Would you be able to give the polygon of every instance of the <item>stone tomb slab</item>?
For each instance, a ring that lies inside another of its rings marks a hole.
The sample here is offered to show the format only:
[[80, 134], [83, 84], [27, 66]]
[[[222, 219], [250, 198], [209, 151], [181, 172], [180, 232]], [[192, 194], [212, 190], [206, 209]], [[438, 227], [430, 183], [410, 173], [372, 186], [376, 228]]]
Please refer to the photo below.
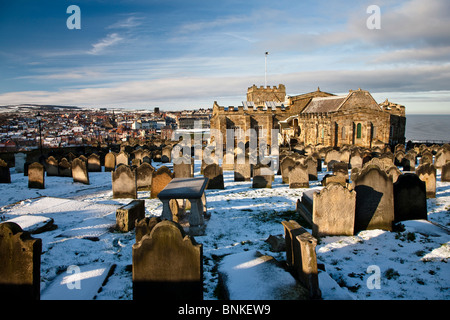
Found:
[[41, 295], [41, 300], [93, 300], [107, 279], [112, 273], [115, 265], [111, 264], [91, 264], [93, 265], [73, 266], [69, 266], [67, 271], [62, 273], [56, 277], [48, 287], [44, 289]]
[[232, 254], [224, 257], [219, 267], [219, 280], [222, 284], [224, 289], [222, 293], [223, 299], [236, 300], [309, 300], [308, 292], [291, 274], [281, 267], [280, 263], [272, 257], [267, 255], [263, 255], [257, 251], [247, 251], [242, 253]]

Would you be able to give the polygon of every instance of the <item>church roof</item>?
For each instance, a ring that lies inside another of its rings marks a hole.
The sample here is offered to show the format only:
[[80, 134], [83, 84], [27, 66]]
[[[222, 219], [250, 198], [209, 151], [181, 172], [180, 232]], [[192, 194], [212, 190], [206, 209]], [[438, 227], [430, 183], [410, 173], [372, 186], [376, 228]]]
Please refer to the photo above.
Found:
[[302, 112], [303, 113], [319, 113], [334, 112], [338, 110], [341, 105], [347, 97], [346, 95], [344, 96], [339, 96], [321, 97], [317, 97], [312, 99]]

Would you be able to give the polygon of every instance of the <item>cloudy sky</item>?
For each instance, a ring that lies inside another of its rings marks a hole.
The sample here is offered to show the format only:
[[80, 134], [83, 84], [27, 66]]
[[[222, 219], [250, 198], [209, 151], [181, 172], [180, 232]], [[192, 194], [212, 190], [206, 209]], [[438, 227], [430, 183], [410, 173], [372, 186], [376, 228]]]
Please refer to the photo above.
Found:
[[[387, 99], [406, 106], [408, 113], [450, 113], [450, 0], [440, 0], [298, 1], [270, 1], [132, 0], [111, 1], [103, 0], [0, 0], [0, 105], [29, 103], [71, 105], [98, 107], [160, 108], [164, 110], [212, 107], [214, 100], [221, 105], [237, 105], [246, 99], [246, 89], [252, 85], [264, 85], [265, 51], [269, 52], [267, 59], [267, 84], [273, 86], [283, 82], [290, 96], [317, 90], [343, 95], [351, 89], [368, 89], [379, 103]], [[68, 29], [67, 21], [71, 16], [66, 9], [75, 3], [81, 9], [81, 29]], [[380, 7], [380, 29], [368, 29], [367, 24], [374, 13], [366, 10], [371, 4]]]

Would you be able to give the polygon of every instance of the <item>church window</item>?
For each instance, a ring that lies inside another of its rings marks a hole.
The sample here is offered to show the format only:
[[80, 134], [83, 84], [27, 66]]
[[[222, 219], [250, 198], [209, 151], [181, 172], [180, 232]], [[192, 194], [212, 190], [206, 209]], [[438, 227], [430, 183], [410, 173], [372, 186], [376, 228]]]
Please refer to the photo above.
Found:
[[357, 139], [361, 139], [361, 134], [362, 128], [361, 123], [358, 123], [357, 126]]

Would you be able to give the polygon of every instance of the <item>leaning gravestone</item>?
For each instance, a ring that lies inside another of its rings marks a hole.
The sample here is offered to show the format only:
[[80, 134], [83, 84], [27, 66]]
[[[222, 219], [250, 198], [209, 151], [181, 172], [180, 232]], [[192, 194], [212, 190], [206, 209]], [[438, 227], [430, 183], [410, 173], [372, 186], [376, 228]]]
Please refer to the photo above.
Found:
[[0, 159], [0, 183], [11, 183], [11, 179], [10, 172], [7, 162], [3, 161], [5, 160]]
[[354, 189], [356, 193], [355, 226], [355, 233], [362, 230], [381, 229], [391, 231], [394, 218], [393, 181], [384, 171], [375, 165], [368, 165], [363, 168], [354, 181]]
[[202, 245], [196, 243], [194, 239], [184, 233], [183, 229], [179, 224], [169, 220], [165, 220], [155, 225], [150, 233], [142, 237], [139, 242], [135, 243], [132, 248], [132, 266], [133, 300], [151, 300], [156, 299], [185, 300], [186, 298], [198, 300], [203, 299], [203, 258]]
[[185, 157], [181, 157], [179, 162], [177, 163], [173, 162], [173, 170], [174, 178], [188, 178], [193, 176], [192, 173], [192, 160], [189, 158]]
[[442, 164], [441, 171], [441, 182], [450, 182], [450, 161], [443, 165]]
[[138, 190], [143, 190], [150, 191], [152, 182], [153, 172], [156, 170], [148, 163], [144, 162], [136, 169], [137, 173], [137, 186]]
[[112, 172], [112, 179], [113, 199], [128, 198], [137, 199], [137, 178], [136, 169], [132, 167], [123, 164], [118, 166], [114, 172]]
[[350, 190], [338, 183], [330, 183], [318, 193], [313, 193], [313, 209], [312, 216], [313, 220], [312, 233], [314, 237], [346, 235], [350, 236], [354, 234], [355, 211], [356, 201], [356, 192]]
[[204, 168], [203, 173], [204, 177], [209, 179], [207, 185], [207, 189], [225, 189], [224, 185], [223, 172], [222, 167], [221, 167], [217, 164], [210, 164]]
[[400, 175], [394, 185], [394, 208], [395, 222], [410, 220], [423, 219], [427, 220], [427, 213], [426, 190], [425, 182], [420, 179], [415, 173], [405, 173]]
[[42, 240], [38, 239], [32, 238], [28, 232], [24, 232], [18, 224], [10, 222], [5, 222], [0, 224], [0, 297], [2, 301], [13, 299], [17, 301], [22, 300], [40, 300], [40, 271], [42, 244]]
[[24, 167], [26, 160], [26, 154], [21, 152], [15, 154], [15, 169], [16, 173], [24, 173]]
[[87, 168], [87, 161], [86, 161], [81, 157], [77, 158], [72, 161], [72, 172], [73, 182], [79, 182], [85, 184], [90, 184], [88, 171]]
[[37, 162], [33, 162], [35, 163], [30, 164], [28, 168], [28, 188], [46, 189], [45, 188], [45, 173], [44, 166]]
[[173, 174], [169, 168], [165, 166], [161, 166], [160, 168], [153, 173], [151, 188], [150, 198], [153, 198], [151, 199], [157, 198], [157, 196], [167, 185], [173, 178]]
[[425, 163], [419, 165], [416, 170], [416, 174], [418, 175], [421, 180], [425, 181], [426, 185], [426, 190], [427, 198], [435, 198], [436, 196], [436, 170], [435, 166], [431, 163]]

